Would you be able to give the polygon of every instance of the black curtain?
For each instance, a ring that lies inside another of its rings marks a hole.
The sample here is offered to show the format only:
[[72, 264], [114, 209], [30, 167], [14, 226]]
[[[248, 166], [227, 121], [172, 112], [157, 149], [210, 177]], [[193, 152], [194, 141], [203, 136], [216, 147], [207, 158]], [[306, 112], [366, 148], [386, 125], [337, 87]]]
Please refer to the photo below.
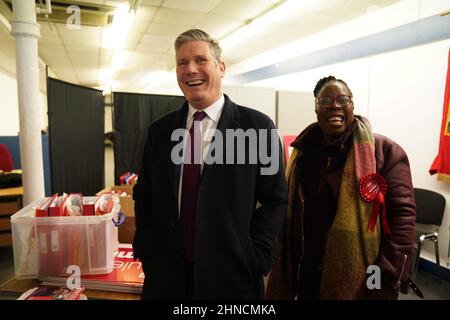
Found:
[[48, 94], [48, 111], [50, 154], [52, 185], [52, 192], [67, 193], [81, 192], [85, 195], [94, 195], [104, 188], [104, 98], [101, 91], [64, 82], [56, 79], [48, 78], [47, 86]]
[[143, 152], [147, 136], [147, 131], [150, 124], [167, 113], [179, 109], [185, 101], [184, 97], [180, 96], [127, 93], [121, 93], [113, 92], [114, 108], [114, 121], [115, 127], [114, 146], [115, 168], [115, 183], [119, 185], [119, 179], [121, 175], [127, 172], [131, 172], [138, 173]]

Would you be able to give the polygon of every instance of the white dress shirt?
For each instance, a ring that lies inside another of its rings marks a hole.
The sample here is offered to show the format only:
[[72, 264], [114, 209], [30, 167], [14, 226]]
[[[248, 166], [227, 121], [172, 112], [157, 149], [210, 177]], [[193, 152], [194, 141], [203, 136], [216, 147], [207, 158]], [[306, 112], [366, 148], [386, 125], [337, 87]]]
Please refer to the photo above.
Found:
[[[204, 159], [207, 155], [209, 144], [210, 146], [213, 136], [213, 129], [216, 129], [219, 120], [223, 109], [225, 100], [223, 94], [222, 94], [218, 100], [211, 105], [202, 110], [196, 109], [189, 104], [189, 109], [187, 117], [186, 126], [186, 135], [188, 135], [190, 130], [193, 123], [193, 117], [194, 113], [198, 111], [202, 111], [206, 113], [206, 117], [201, 121], [200, 129], [200, 133], [202, 138], [201, 149], [202, 158], [200, 159], [201, 163], [201, 172], [203, 168]], [[181, 168], [179, 184], [178, 197], [178, 208], [180, 214], [181, 196], [182, 191], [183, 165]], [[187, 140], [185, 135], [184, 140], [184, 145], [183, 150], [185, 150]], [[203, 133], [210, 133], [207, 135]], [[185, 154], [183, 151], [183, 155]]]

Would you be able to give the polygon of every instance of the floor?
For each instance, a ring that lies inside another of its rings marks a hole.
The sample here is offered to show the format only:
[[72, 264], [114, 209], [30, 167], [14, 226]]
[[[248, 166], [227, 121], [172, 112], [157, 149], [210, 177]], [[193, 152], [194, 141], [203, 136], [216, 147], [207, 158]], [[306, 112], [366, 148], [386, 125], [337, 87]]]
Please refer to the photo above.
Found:
[[[14, 274], [14, 270], [13, 251], [12, 247], [0, 247], [0, 285], [1, 285], [11, 278]], [[1, 295], [0, 300], [3, 300]]]
[[[440, 281], [438, 277], [433, 274], [423, 271], [419, 270], [413, 279], [422, 292], [425, 300], [450, 300], [450, 283], [444, 280]], [[422, 300], [411, 291], [407, 296], [400, 293], [399, 300]]]
[[[431, 274], [424, 271], [419, 271], [415, 277], [415, 281], [423, 293], [426, 300], [450, 300], [450, 282], [444, 281], [440, 282], [438, 278]], [[14, 275], [14, 270], [13, 251], [11, 247], [0, 247], [0, 284], [4, 283]], [[399, 300], [420, 300], [420, 298], [411, 293], [407, 295], [400, 295]], [[2, 300], [1, 295], [0, 300]]]

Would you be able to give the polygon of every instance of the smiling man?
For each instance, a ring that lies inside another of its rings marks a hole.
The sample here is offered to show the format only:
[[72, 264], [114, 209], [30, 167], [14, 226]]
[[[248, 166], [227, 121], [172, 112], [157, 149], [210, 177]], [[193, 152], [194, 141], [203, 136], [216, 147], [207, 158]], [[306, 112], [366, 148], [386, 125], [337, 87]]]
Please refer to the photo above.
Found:
[[209, 42], [198, 40], [193, 40], [184, 42], [184, 37], [180, 35], [175, 45], [176, 48], [177, 78], [179, 86], [190, 105], [198, 110], [202, 110], [216, 102], [222, 96], [221, 79], [224, 75], [225, 71], [225, 63], [219, 59], [220, 52], [215, 51], [219, 49], [210, 48]]
[[[235, 104], [222, 91], [222, 78], [225, 73], [225, 65], [221, 58], [220, 45], [206, 33], [195, 28], [179, 35], [175, 42], [177, 81], [187, 101], [180, 109], [161, 118], [150, 126], [138, 182], [134, 189], [136, 229], [133, 245], [135, 256], [142, 261], [145, 275], [142, 299], [261, 299], [264, 295], [263, 277], [271, 267], [275, 252], [275, 238], [282, 223], [287, 205], [287, 192], [278, 136], [275, 149], [271, 143], [275, 127], [270, 118], [258, 111]], [[233, 159], [251, 159], [250, 155], [259, 154], [260, 148], [272, 153], [266, 159], [277, 158], [277, 169], [266, 175], [263, 169], [271, 165], [259, 156], [256, 162], [246, 162], [232, 161], [211, 163], [203, 161], [214, 141], [213, 153], [231, 154]], [[239, 146], [218, 143], [230, 130], [241, 132], [266, 132], [251, 143], [247, 140], [244, 145]], [[175, 161], [173, 155], [180, 142], [182, 147], [182, 162]], [[183, 129], [182, 141], [173, 141], [173, 133]], [[215, 132], [213, 137], [206, 132]]]

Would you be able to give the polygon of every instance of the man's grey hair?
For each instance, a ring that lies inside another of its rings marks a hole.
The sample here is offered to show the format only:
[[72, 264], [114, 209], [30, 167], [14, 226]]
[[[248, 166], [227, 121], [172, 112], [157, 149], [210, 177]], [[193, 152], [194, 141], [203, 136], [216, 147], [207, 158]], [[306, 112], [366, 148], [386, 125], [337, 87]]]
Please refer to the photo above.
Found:
[[193, 29], [186, 31], [179, 35], [176, 39], [174, 44], [175, 52], [177, 52], [180, 47], [185, 43], [191, 41], [204, 41], [208, 43], [212, 52], [213, 56], [214, 56], [216, 65], [217, 65], [222, 61], [221, 56], [222, 50], [217, 40], [211, 38], [209, 34], [199, 29]]

